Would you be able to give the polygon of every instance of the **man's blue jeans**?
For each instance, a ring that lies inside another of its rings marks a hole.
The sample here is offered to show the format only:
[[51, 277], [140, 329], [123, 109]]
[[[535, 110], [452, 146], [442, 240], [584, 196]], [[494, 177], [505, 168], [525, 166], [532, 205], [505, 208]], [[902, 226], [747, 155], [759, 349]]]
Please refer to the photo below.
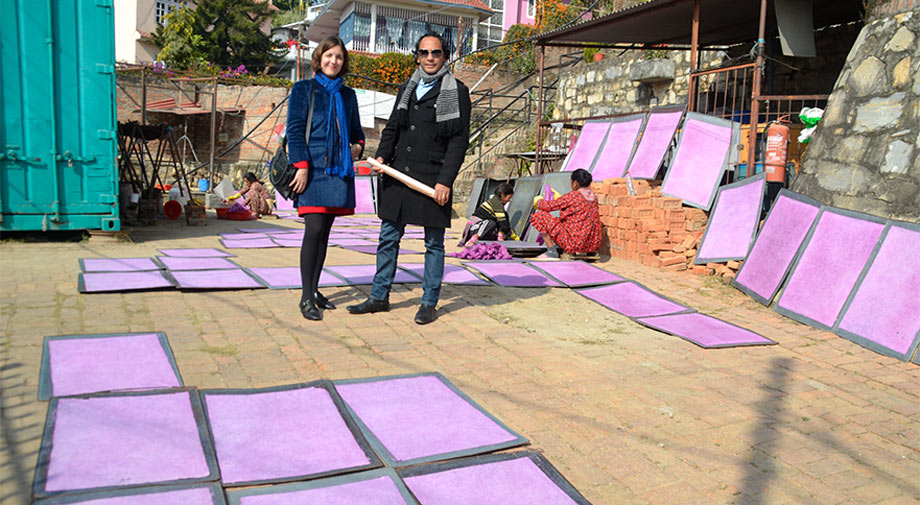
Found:
[[[405, 230], [405, 225], [383, 219], [381, 224], [377, 254], [377, 269], [373, 282], [370, 297], [377, 300], [387, 300], [396, 271], [400, 242]], [[426, 248], [424, 266], [423, 295], [421, 301], [422, 305], [436, 306], [439, 300], [444, 270], [444, 242], [445, 228], [437, 227], [424, 227]]]

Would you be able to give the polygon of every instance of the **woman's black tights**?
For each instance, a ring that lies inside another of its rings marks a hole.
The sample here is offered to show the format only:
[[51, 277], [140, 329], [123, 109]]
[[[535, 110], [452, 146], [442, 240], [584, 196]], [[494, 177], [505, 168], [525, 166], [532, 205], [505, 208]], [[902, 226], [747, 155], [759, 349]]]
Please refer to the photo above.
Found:
[[335, 215], [316, 213], [311, 213], [304, 216], [305, 230], [301, 249], [300, 264], [302, 283], [302, 293], [301, 302], [313, 299], [324, 263], [331, 229], [334, 221]]

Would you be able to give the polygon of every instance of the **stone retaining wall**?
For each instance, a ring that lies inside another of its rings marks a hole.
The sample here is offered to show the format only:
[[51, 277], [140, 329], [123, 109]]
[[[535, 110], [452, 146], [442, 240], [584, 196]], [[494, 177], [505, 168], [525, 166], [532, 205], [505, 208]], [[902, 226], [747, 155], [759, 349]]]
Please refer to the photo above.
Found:
[[874, 11], [876, 16], [866, 24], [851, 50], [845, 67], [838, 79], [823, 118], [808, 149], [802, 171], [791, 188], [826, 204], [881, 216], [917, 221], [920, 217], [920, 0], [893, 0], [878, 3]]

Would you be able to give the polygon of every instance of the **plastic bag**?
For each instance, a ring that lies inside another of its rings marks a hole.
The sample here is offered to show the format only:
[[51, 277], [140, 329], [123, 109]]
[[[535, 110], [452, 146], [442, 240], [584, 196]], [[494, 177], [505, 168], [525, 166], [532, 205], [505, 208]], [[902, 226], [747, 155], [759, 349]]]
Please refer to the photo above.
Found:
[[799, 118], [806, 127], [801, 132], [798, 139], [799, 143], [806, 144], [810, 141], [811, 137], [822, 117], [824, 112], [823, 109], [815, 107], [805, 107], [800, 111]]

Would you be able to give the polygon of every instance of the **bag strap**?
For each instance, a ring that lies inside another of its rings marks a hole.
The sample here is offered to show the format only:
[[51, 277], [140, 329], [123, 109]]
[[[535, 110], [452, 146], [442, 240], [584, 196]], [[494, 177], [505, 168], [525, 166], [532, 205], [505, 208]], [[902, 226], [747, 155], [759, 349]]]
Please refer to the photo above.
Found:
[[[314, 89], [311, 81], [310, 86], [310, 102], [306, 124], [305, 139], [307, 147], [307, 151], [309, 154], [309, 139], [311, 134], [312, 126], [312, 120], [314, 105]], [[287, 142], [287, 136], [285, 135], [279, 148], [280, 149], [285, 149]]]
[[312, 80], [310, 82], [310, 103], [307, 118], [305, 137], [305, 142], [307, 147], [307, 151], [309, 154], [309, 144], [312, 126], [312, 120], [314, 108], [314, 98], [315, 92]]

